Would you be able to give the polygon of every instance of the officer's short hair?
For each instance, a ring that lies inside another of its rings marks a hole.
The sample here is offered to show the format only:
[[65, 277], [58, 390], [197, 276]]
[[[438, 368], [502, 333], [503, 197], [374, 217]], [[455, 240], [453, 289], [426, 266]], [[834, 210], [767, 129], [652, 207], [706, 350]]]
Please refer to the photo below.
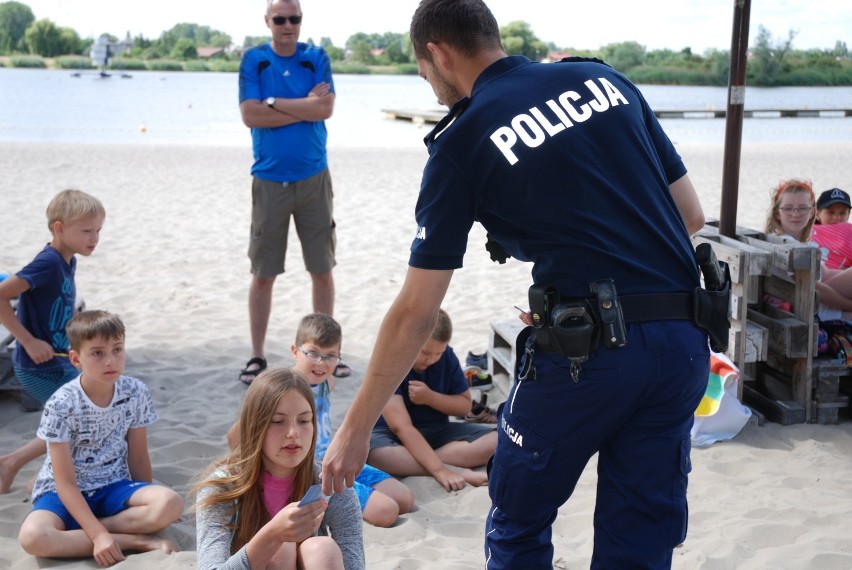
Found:
[[412, 18], [410, 29], [410, 37], [416, 58], [431, 61], [431, 57], [426, 46], [430, 42], [443, 42], [463, 55], [472, 56], [486, 49], [501, 48], [499, 28], [496, 20], [487, 5], [481, 0], [422, 0]]

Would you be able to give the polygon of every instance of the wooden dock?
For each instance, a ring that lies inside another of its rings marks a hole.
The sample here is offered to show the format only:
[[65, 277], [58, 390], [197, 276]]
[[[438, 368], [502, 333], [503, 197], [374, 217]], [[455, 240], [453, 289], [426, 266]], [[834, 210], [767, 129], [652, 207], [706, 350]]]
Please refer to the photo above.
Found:
[[417, 125], [430, 124], [436, 124], [447, 114], [446, 110], [437, 109], [429, 110], [407, 109], [381, 109], [387, 119], [409, 121]]
[[[743, 111], [744, 118], [839, 118], [852, 117], [852, 109], [752, 109]], [[418, 109], [381, 109], [387, 119], [409, 121], [417, 125], [436, 124], [446, 115], [446, 111], [439, 109], [426, 110]], [[656, 110], [655, 115], [661, 119], [711, 119], [726, 118], [727, 110]]]

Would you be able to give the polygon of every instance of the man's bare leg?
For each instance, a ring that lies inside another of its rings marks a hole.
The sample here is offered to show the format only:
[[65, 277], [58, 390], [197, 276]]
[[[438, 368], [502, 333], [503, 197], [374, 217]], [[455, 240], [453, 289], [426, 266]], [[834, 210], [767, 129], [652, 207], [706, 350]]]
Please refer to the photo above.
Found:
[[[249, 291], [248, 301], [250, 332], [252, 348], [251, 358], [264, 358], [264, 346], [271, 310], [273, 286], [276, 278], [263, 278], [255, 275], [252, 279]], [[241, 376], [241, 381], [249, 383], [257, 373]], [[261, 365], [253, 364], [247, 370], [255, 370], [260, 371]]]
[[314, 312], [333, 316], [335, 289], [332, 272], [322, 273], [314, 273], [310, 273], [312, 281], [312, 294], [313, 308]]

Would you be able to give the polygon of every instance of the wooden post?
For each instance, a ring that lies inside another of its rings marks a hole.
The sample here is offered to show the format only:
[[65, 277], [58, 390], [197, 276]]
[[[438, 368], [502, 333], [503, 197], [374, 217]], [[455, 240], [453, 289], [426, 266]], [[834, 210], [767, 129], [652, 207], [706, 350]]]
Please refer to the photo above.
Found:
[[748, 45], [750, 6], [751, 0], [735, 0], [734, 20], [731, 46], [726, 127], [722, 185], [720, 220], [720, 234], [729, 237], [735, 237], [738, 195], [738, 182], [741, 148], [742, 126], [745, 95], [746, 64]]

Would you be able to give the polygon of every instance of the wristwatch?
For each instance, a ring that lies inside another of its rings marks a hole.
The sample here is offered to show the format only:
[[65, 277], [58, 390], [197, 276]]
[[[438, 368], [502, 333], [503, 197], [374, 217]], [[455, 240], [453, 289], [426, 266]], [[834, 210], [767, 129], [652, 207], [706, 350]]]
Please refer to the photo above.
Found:
[[270, 97], [266, 99], [266, 103], [268, 107], [273, 108], [274, 108], [275, 103], [276, 101], [275, 97]]

